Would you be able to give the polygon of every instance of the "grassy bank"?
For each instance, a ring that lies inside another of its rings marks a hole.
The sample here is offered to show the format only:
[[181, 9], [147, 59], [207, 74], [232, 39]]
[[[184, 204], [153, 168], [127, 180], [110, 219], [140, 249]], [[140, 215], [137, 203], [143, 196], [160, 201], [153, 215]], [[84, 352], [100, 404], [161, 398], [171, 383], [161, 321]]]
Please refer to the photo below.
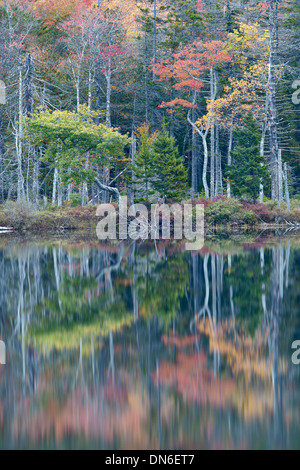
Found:
[[285, 203], [278, 203], [273, 201], [269, 201], [265, 203], [253, 203], [245, 201], [241, 202], [233, 199], [228, 199], [224, 197], [218, 197], [210, 200], [203, 199], [194, 201], [195, 204], [202, 203], [205, 207], [205, 221], [207, 225], [215, 226], [234, 225], [242, 225], [255, 226], [268, 224], [273, 226], [278, 225], [300, 224], [300, 201], [296, 199], [291, 200], [289, 212]]
[[[278, 205], [278, 203], [270, 202], [262, 204], [254, 204], [247, 202], [241, 202], [223, 197], [219, 197], [211, 200], [200, 199], [192, 200], [193, 205], [202, 204], [205, 206], [205, 223], [207, 228], [218, 227], [236, 228], [244, 226], [255, 227], [264, 225], [273, 226], [287, 226], [300, 224], [300, 204], [298, 200], [291, 200], [291, 210], [288, 211], [285, 204]], [[11, 227], [14, 231], [22, 233], [27, 232], [33, 233], [71, 231], [95, 230], [99, 220], [96, 214], [96, 206], [74, 207], [50, 207], [39, 211], [29, 206], [15, 202], [8, 202], [0, 206], [0, 227]], [[150, 210], [150, 202], [144, 202], [148, 207]]]
[[95, 229], [98, 221], [96, 214], [96, 208], [88, 206], [71, 208], [69, 207], [51, 207], [39, 211], [27, 206], [15, 202], [11, 202], [0, 206], [0, 227], [11, 227], [14, 231], [22, 233], [24, 232], [39, 233], [50, 231], [54, 232]]

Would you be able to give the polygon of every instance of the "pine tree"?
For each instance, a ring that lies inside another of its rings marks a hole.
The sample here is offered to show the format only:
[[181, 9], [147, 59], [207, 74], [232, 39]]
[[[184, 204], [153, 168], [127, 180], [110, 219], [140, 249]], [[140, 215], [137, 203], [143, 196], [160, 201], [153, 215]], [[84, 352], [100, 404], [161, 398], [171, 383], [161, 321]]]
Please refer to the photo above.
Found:
[[154, 171], [154, 164], [152, 148], [153, 143], [156, 137], [156, 134], [150, 135], [149, 130], [149, 126], [144, 125], [137, 129], [137, 135], [139, 139], [139, 146], [138, 150], [132, 169], [133, 179], [131, 183], [134, 189], [140, 193], [140, 195], [144, 197], [148, 200], [150, 195], [154, 194], [152, 183]]
[[153, 158], [154, 164], [153, 187], [161, 195], [165, 195], [168, 199], [181, 200], [186, 195], [188, 180], [187, 170], [185, 168], [176, 145], [175, 138], [171, 137], [166, 129], [164, 129], [158, 133], [153, 144]]
[[233, 162], [233, 166], [227, 166], [226, 176], [231, 182], [234, 194], [239, 198], [257, 200], [259, 193], [259, 189], [261, 182], [266, 190], [270, 184], [270, 175], [268, 165], [266, 159], [260, 155], [259, 145], [261, 136], [259, 127], [253, 117], [251, 112], [244, 119], [244, 123], [243, 127], [237, 127], [234, 132], [235, 143], [235, 150], [231, 152]]

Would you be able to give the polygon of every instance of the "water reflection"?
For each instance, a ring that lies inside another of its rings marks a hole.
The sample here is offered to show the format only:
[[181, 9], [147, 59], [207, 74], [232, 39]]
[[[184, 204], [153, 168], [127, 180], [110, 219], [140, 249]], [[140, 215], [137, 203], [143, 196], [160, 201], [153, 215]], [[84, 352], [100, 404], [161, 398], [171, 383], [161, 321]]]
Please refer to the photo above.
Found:
[[7, 351], [7, 366], [0, 366], [0, 448], [200, 449], [205, 448], [299, 448], [299, 414], [300, 370], [291, 363], [291, 345], [294, 339], [300, 339], [299, 305], [300, 249], [296, 238], [272, 244], [258, 238], [255, 243], [238, 243], [230, 240], [209, 242], [199, 253], [183, 253], [181, 244], [123, 244], [119, 246], [100, 245], [98, 241], [72, 242], [63, 241], [20, 243], [7, 239], [0, 247], [0, 339], [5, 340]]

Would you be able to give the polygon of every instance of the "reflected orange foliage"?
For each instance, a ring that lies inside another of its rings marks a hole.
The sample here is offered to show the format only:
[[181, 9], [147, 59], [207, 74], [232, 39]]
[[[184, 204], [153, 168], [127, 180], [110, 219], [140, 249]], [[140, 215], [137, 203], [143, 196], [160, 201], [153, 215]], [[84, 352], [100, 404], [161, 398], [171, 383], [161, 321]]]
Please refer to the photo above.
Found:
[[[160, 365], [158, 380], [160, 384], [171, 386], [176, 388], [177, 392], [182, 396], [184, 402], [196, 402], [202, 405], [211, 405], [223, 408], [232, 395], [235, 389], [235, 381], [230, 378], [215, 378], [212, 370], [208, 370], [207, 365], [207, 358], [203, 351], [191, 355], [181, 352], [177, 354], [175, 365], [168, 362], [164, 362]], [[156, 374], [152, 375], [154, 381], [157, 382]], [[185, 342], [179, 346], [184, 347]]]
[[199, 336], [194, 336], [196, 335], [181, 337], [174, 335], [172, 335], [168, 337], [164, 335], [162, 337], [162, 341], [165, 345], [169, 345], [178, 347], [179, 348], [189, 346], [194, 344], [197, 339], [199, 339]]
[[133, 445], [135, 449], [146, 449], [149, 445], [153, 448], [157, 445], [155, 436], [153, 442], [149, 441], [146, 422], [149, 414], [149, 405], [146, 391], [142, 392], [140, 385], [136, 384], [130, 384], [131, 378], [124, 371], [122, 381], [113, 385], [111, 379], [98, 389], [91, 392], [87, 387], [79, 386], [68, 395], [65, 391], [65, 399], [58, 400], [55, 395], [49, 395], [49, 381], [52, 377], [47, 377], [46, 382], [41, 381], [41, 386], [34, 398], [24, 399], [20, 405], [20, 410], [13, 427], [16, 439], [23, 435], [27, 436], [31, 445], [36, 446], [45, 440], [53, 439], [58, 444], [71, 435], [86, 439], [102, 439], [108, 445], [114, 445], [116, 439], [120, 440], [120, 447], [127, 450]]
[[272, 373], [272, 365], [270, 359], [266, 361], [266, 351], [269, 332], [265, 331], [263, 335], [261, 331], [257, 331], [253, 339], [250, 335], [246, 335], [243, 329], [238, 330], [233, 328], [232, 321], [225, 321], [218, 325], [215, 332], [212, 333], [208, 319], [204, 322], [199, 323], [198, 328], [199, 332], [209, 337], [209, 349], [210, 353], [217, 351], [222, 355], [226, 356], [228, 364], [231, 368], [234, 375], [243, 374], [248, 381], [254, 376], [264, 379], [271, 379]]

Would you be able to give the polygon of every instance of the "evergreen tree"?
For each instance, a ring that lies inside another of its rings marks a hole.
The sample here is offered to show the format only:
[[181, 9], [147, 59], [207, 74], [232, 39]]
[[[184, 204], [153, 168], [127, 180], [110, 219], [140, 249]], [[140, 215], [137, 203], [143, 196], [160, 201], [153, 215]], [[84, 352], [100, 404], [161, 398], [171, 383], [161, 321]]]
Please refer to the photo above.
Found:
[[171, 137], [166, 129], [163, 129], [156, 137], [153, 144], [153, 159], [155, 172], [153, 176], [153, 186], [156, 191], [162, 195], [166, 195], [167, 198], [177, 200], [181, 200], [185, 195], [187, 191], [188, 178], [187, 171], [185, 168], [176, 145], [175, 138]]
[[244, 123], [243, 127], [236, 128], [234, 132], [235, 143], [235, 150], [231, 152], [233, 164], [232, 166], [227, 166], [226, 176], [232, 185], [233, 193], [239, 198], [256, 200], [259, 195], [259, 190], [260, 184], [264, 184], [265, 191], [268, 187], [270, 182], [270, 175], [268, 165], [266, 159], [260, 155], [260, 129], [250, 112], [244, 119]]
[[149, 132], [149, 126], [143, 124], [137, 131], [137, 135], [139, 138], [139, 148], [132, 167], [132, 172], [133, 178], [131, 182], [134, 189], [139, 192], [139, 194], [147, 199], [154, 193], [152, 182], [154, 171], [154, 165], [152, 147], [156, 134], [150, 135]]

